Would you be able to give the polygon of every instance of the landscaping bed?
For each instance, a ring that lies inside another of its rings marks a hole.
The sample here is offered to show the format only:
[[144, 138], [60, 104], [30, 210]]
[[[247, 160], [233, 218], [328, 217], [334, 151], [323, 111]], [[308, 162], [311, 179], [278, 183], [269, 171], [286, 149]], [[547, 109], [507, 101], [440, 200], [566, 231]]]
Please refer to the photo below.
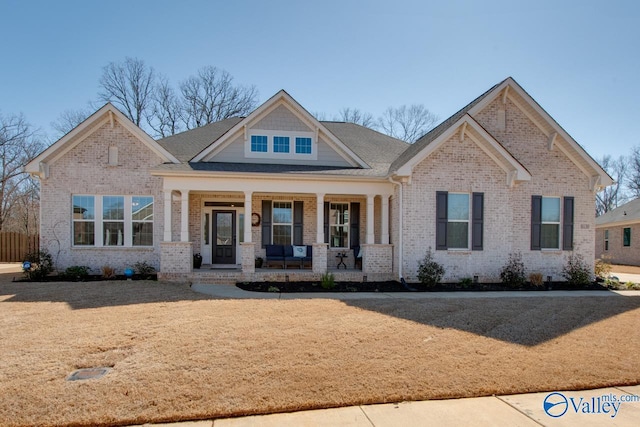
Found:
[[429, 286], [418, 283], [412, 283], [404, 285], [400, 282], [396, 281], [370, 282], [336, 282], [333, 288], [323, 287], [321, 282], [305, 281], [295, 282], [240, 282], [235, 285], [243, 290], [257, 292], [278, 292], [282, 293], [315, 292], [429, 292], [474, 291], [478, 292], [487, 291], [536, 291], [559, 290], [607, 290], [608, 288], [599, 283], [591, 283], [587, 285], [573, 285], [566, 282], [554, 282], [546, 283], [542, 286], [535, 286], [527, 283], [520, 286], [512, 286], [501, 283], [473, 283], [469, 284], [455, 283], [443, 283], [433, 286]]

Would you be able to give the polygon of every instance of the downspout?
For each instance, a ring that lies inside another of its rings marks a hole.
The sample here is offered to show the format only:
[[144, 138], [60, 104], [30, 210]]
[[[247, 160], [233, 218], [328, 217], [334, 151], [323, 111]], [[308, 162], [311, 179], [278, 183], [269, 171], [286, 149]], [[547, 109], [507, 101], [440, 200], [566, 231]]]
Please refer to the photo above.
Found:
[[399, 187], [399, 196], [398, 200], [399, 204], [399, 221], [398, 244], [399, 248], [398, 255], [398, 273], [401, 280], [403, 280], [403, 250], [404, 252], [403, 243], [403, 219], [404, 215], [403, 206], [403, 188], [402, 181], [398, 181], [394, 180], [392, 176], [389, 176], [389, 181]]

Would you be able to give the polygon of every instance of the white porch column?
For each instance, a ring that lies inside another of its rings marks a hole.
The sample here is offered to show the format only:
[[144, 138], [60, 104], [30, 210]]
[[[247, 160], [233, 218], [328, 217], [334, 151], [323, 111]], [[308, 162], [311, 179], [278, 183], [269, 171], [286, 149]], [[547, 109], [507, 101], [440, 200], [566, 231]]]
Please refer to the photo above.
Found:
[[245, 206], [244, 221], [244, 243], [251, 243], [252, 241], [252, 191], [245, 191], [244, 195], [245, 197], [244, 208]]
[[189, 242], [189, 190], [181, 190], [181, 242]]
[[316, 243], [325, 243], [324, 228], [324, 193], [316, 193], [317, 207], [317, 219], [316, 224], [317, 232]]
[[374, 225], [374, 199], [375, 195], [367, 195], [367, 216], [366, 239], [366, 244], [375, 244]]
[[164, 190], [164, 242], [172, 242], [172, 190]]
[[382, 197], [382, 213], [381, 217], [382, 223], [382, 229], [381, 244], [390, 244], [389, 227], [389, 202], [390, 196], [384, 195]]

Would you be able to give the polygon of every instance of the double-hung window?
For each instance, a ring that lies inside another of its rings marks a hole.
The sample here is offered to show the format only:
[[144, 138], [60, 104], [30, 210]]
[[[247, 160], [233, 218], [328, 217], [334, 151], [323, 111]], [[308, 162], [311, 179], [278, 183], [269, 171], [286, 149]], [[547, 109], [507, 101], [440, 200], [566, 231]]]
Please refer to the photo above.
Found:
[[73, 245], [78, 246], [93, 246], [95, 242], [95, 200], [94, 196], [73, 196], [72, 216], [73, 218]]
[[349, 215], [349, 203], [331, 203], [329, 210], [330, 246], [333, 248], [349, 248], [349, 230], [350, 226]]
[[437, 191], [436, 196], [436, 250], [462, 249], [483, 250], [483, 245], [484, 193], [450, 193], [443, 191]]
[[290, 202], [273, 202], [273, 223], [272, 221], [273, 232], [272, 243], [279, 245], [292, 245], [293, 214], [292, 203]]
[[609, 250], [609, 230], [607, 229], [608, 230], [604, 230], [604, 250], [607, 251]]
[[154, 197], [150, 196], [130, 196], [108, 195], [103, 196], [89, 195], [74, 195], [72, 198], [73, 246], [115, 247], [153, 246]]
[[268, 137], [265, 135], [252, 135], [251, 138], [251, 152], [265, 152], [265, 154], [268, 150]]
[[312, 150], [312, 140], [311, 138], [303, 137], [296, 137], [295, 140], [295, 150], [296, 154], [311, 154]]
[[546, 197], [535, 195], [532, 196], [531, 227], [531, 250], [573, 250], [573, 239], [574, 197]]

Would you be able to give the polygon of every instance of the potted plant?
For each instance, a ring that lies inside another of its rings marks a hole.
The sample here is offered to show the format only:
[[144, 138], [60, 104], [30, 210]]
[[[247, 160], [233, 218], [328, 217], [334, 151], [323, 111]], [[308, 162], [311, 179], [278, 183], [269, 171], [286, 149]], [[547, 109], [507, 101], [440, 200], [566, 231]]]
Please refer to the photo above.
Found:
[[202, 264], [202, 257], [200, 253], [197, 253], [193, 255], [193, 268], [197, 269], [201, 269], [200, 268]]
[[262, 257], [256, 257], [255, 260], [255, 268], [261, 268], [263, 264], [264, 261]]

